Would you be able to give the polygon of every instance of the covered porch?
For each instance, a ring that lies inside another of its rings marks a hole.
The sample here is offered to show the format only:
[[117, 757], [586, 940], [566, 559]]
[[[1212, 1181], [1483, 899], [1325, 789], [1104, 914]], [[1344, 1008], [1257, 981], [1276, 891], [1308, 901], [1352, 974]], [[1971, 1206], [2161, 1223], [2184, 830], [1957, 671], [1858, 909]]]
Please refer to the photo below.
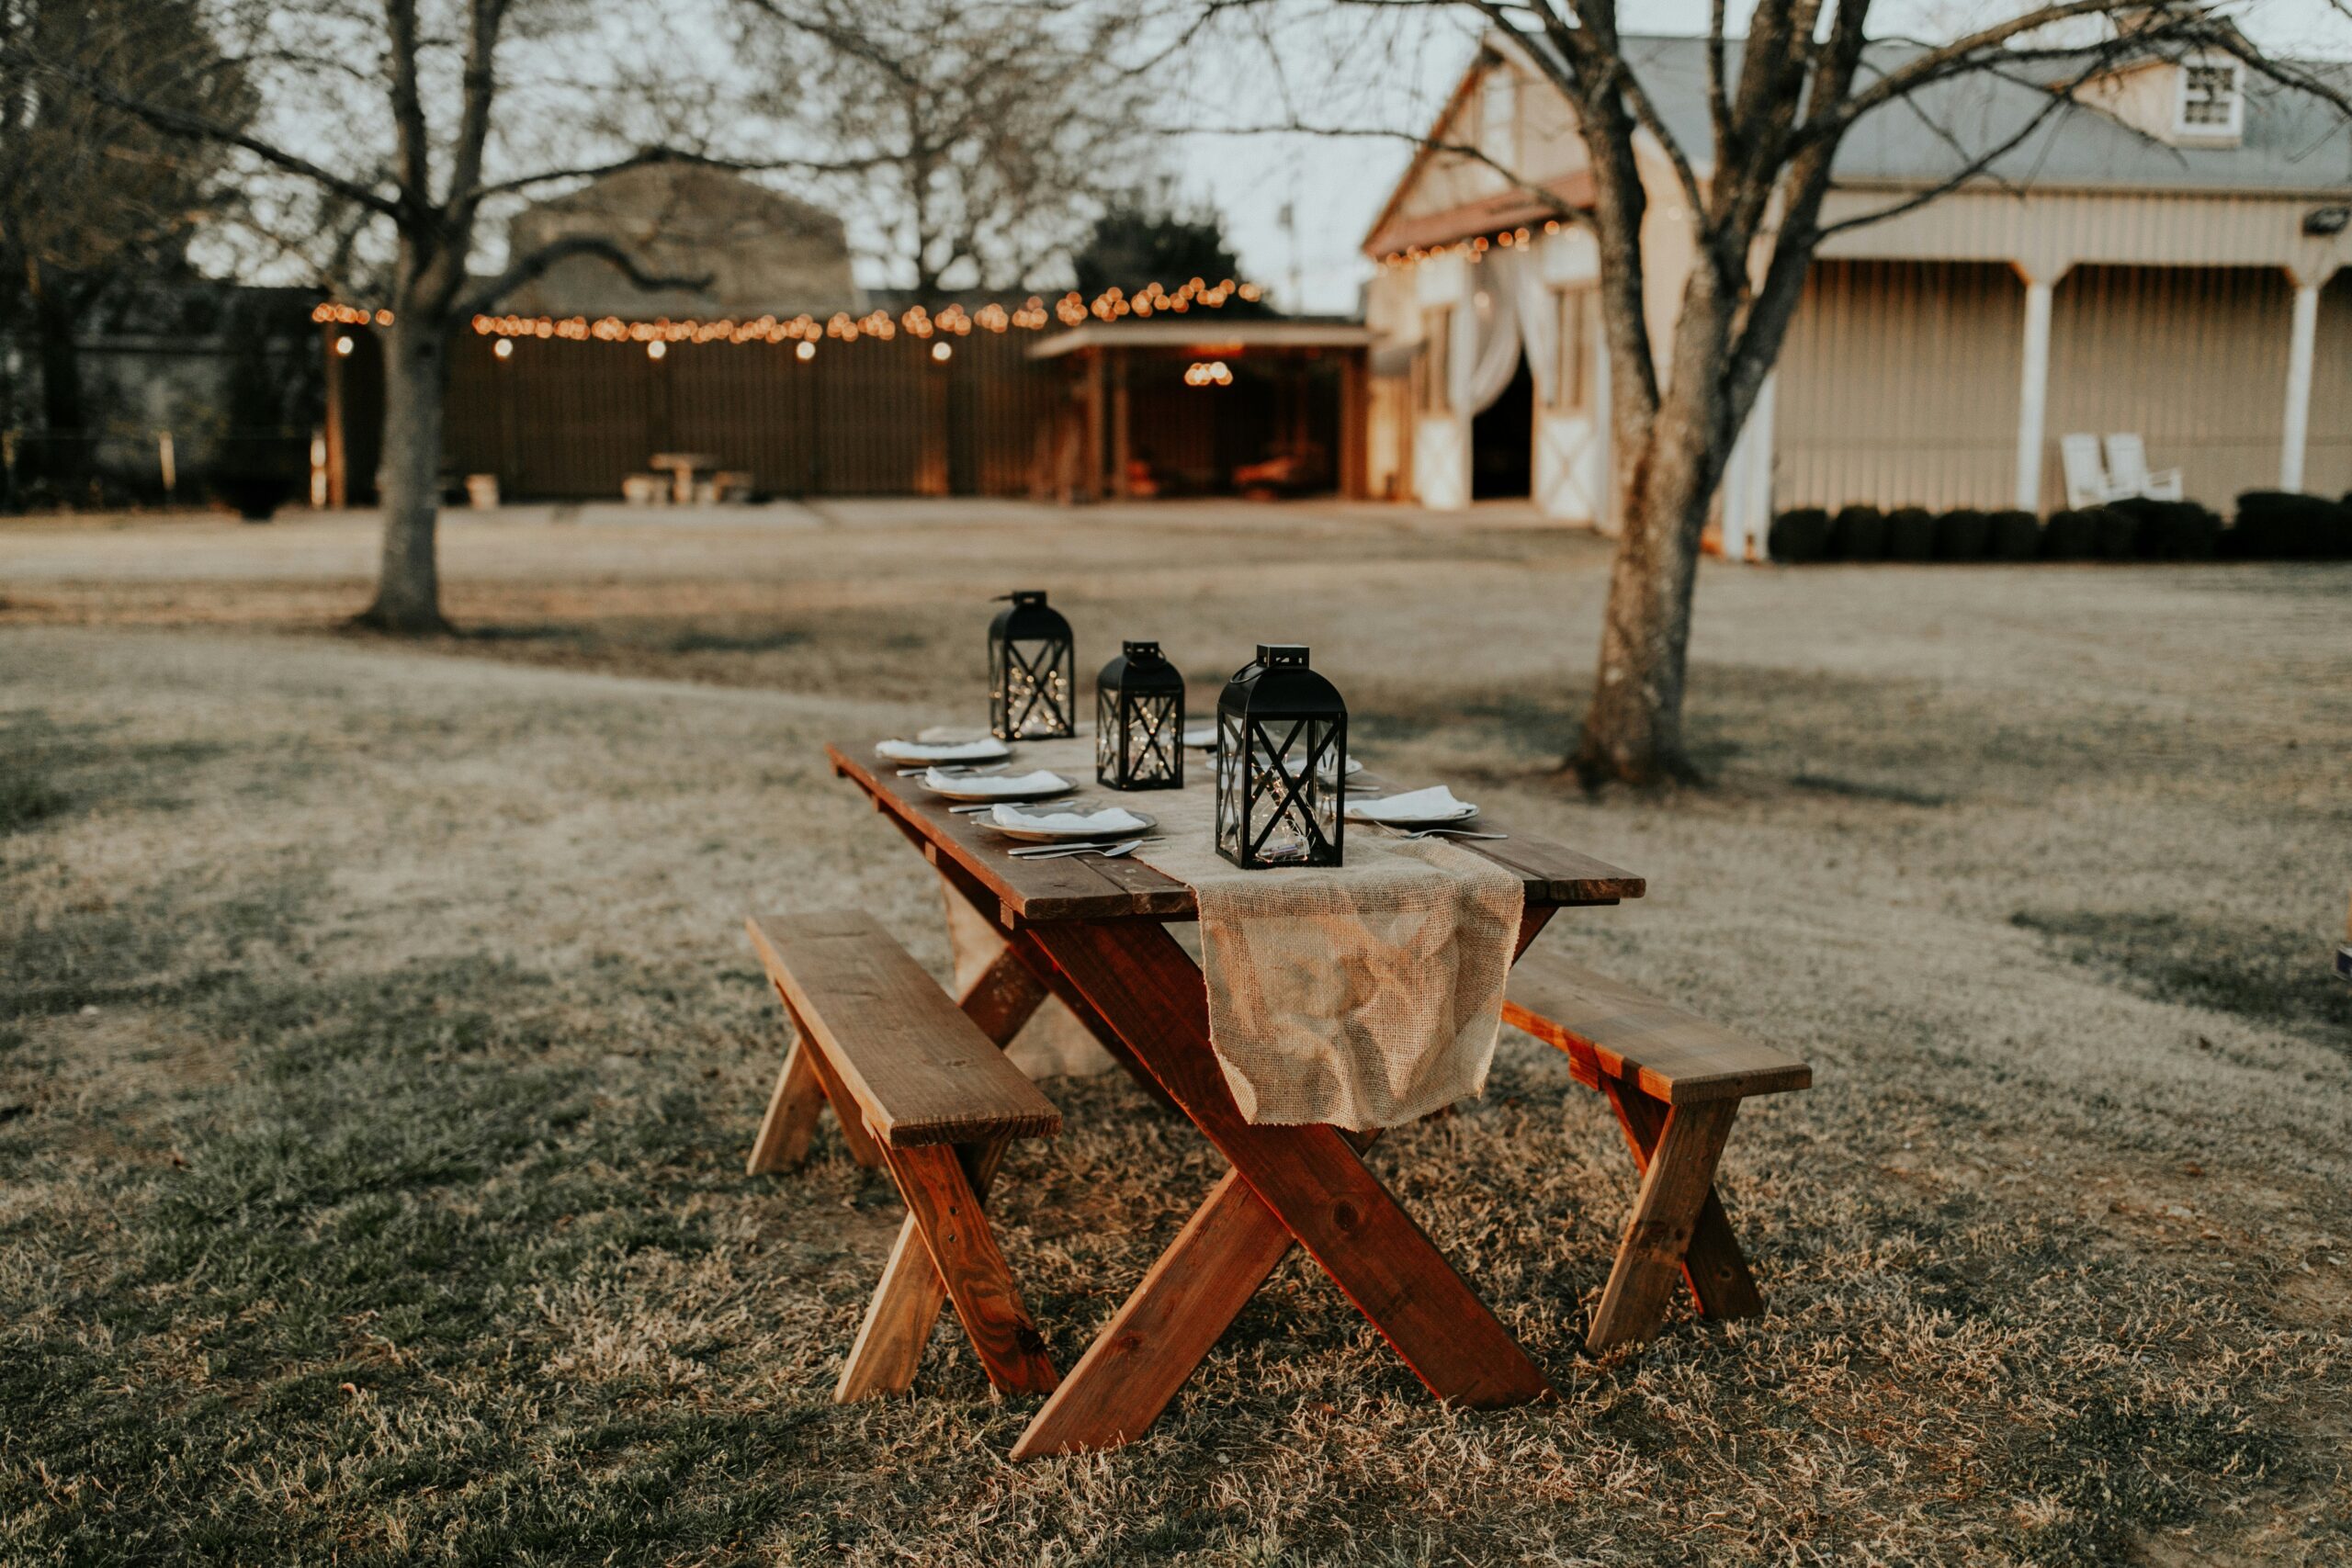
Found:
[[1086, 323], [1034, 344], [1029, 356], [1063, 367], [1067, 400], [1053, 431], [1055, 490], [1065, 500], [1236, 495], [1262, 499], [1333, 495], [1352, 500], [1365, 496], [1366, 365], [1372, 329], [1352, 322], [1268, 320], [1119, 320]]

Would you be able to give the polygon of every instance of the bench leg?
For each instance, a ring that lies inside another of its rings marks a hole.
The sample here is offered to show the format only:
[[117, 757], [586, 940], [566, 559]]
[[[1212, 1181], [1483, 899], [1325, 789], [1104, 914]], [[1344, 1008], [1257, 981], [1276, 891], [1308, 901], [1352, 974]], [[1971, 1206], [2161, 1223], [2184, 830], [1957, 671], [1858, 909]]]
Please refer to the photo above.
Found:
[[878, 1149], [831, 1067], [788, 999], [781, 985], [771, 981], [796, 1035], [746, 1166], [752, 1175], [794, 1167], [805, 1159], [820, 1109], [829, 1100], [832, 1105], [853, 1157], [862, 1168], [877, 1168], [882, 1165]]
[[[838, 1383], [836, 1403], [903, 1393], [911, 1387], [935, 1320], [948, 1298], [911, 1212], [902, 1225]], [[1010, 951], [1001, 954], [964, 991], [958, 1004], [986, 1036], [1001, 1048], [1019, 1033], [1047, 991]], [[972, 1175], [975, 1192], [984, 1203], [1001, 1156], [999, 1145], [978, 1162]]]
[[1621, 1344], [1644, 1340], [1657, 1333], [1690, 1249], [1700, 1215], [1711, 1192], [1713, 1175], [1738, 1104], [1735, 1100], [1670, 1108], [1645, 1172], [1635, 1206], [1588, 1337], [1588, 1348], [1596, 1355]]
[[[965, 1152], [948, 1145], [882, 1149], [883, 1154], [956, 1314], [992, 1386], [1008, 1393], [1045, 1393], [1055, 1388], [1058, 1378], [1045, 1352], [1045, 1343], [1024, 1306], [987, 1221], [971, 1178], [995, 1159], [1000, 1145]], [[967, 1173], [966, 1158], [973, 1159], [973, 1170]]]
[[920, 1226], [910, 1213], [904, 1220], [865, 1315], [845, 1361], [833, 1395], [836, 1404], [904, 1393], [910, 1388], [939, 1312], [945, 1302], [945, 1291], [922, 1237]]
[[[905, 1393], [911, 1387], [938, 1314], [947, 1301], [945, 1287], [922, 1239], [920, 1224], [910, 1211], [903, 1223], [836, 1387], [835, 1403]], [[977, 1197], [985, 1205], [1006, 1145], [1001, 1141], [987, 1146], [967, 1172]]]
[[797, 1038], [792, 1043], [747, 1162], [747, 1173], [755, 1175], [797, 1168], [806, 1161], [825, 1095], [809, 1057], [813, 1053], [804, 1041]]
[[[1715, 1188], [1710, 1183], [1683, 1263], [1684, 1276], [1702, 1315], [1725, 1320], [1760, 1315], [1764, 1308], [1758, 1290]], [[1624, 1131], [1638, 1170], [1645, 1173], [1668, 1119], [1668, 1106], [1636, 1089], [1611, 1082], [1607, 1093]]]

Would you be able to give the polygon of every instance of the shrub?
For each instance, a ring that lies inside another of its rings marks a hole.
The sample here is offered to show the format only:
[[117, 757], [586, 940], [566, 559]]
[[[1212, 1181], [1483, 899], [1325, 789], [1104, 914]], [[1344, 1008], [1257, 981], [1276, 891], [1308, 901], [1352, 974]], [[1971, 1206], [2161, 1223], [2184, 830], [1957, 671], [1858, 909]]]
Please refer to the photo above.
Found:
[[2134, 513], [2118, 505], [2097, 509], [2096, 517], [2094, 553], [2097, 558], [2110, 561], [2128, 561], [2137, 558], [2141, 528], [2140, 519]]
[[1933, 547], [1936, 559], [1953, 562], [1970, 562], [1983, 559], [1986, 553], [1990, 536], [1990, 519], [1986, 513], [1973, 509], [1958, 509], [1946, 513], [1937, 519]]
[[2213, 558], [2221, 528], [2220, 517], [2200, 504], [2188, 502], [2171, 502], [2137, 499], [2116, 502], [2117, 509], [2130, 513], [2139, 524], [2138, 553], [2144, 558], [2162, 560], [2202, 560]]
[[1838, 511], [1832, 523], [1827, 550], [1830, 558], [1841, 561], [1877, 561], [1884, 558], [1886, 548], [1885, 515], [1875, 506], [1850, 504]]
[[1828, 538], [1830, 525], [1828, 513], [1822, 508], [1797, 508], [1781, 513], [1772, 520], [1768, 536], [1769, 555], [1777, 562], [1792, 565], [1814, 562], [1821, 559]]
[[220, 474], [212, 480], [213, 492], [247, 522], [267, 522], [278, 507], [292, 500], [297, 489], [291, 479], [277, 474], [243, 472]]
[[1992, 513], [1988, 519], [1989, 537], [1986, 554], [1991, 559], [2011, 563], [2035, 560], [2041, 551], [2041, 525], [2031, 512], [2013, 509]]
[[2345, 502], [2332, 502], [2322, 497], [2290, 492], [2257, 491], [2240, 494], [2235, 525], [2230, 532], [2230, 553], [2240, 558], [2268, 559], [2342, 558], [2352, 555], [2352, 496]]
[[1886, 558], [1897, 561], [1916, 562], [1928, 560], [1933, 557], [1936, 534], [1936, 521], [1932, 514], [1921, 508], [1906, 507], [1890, 512], [1886, 517]]
[[2041, 534], [2041, 558], [2048, 560], [2080, 560], [2089, 558], [2096, 553], [2099, 536], [2100, 509], [2064, 510], [2052, 514]]

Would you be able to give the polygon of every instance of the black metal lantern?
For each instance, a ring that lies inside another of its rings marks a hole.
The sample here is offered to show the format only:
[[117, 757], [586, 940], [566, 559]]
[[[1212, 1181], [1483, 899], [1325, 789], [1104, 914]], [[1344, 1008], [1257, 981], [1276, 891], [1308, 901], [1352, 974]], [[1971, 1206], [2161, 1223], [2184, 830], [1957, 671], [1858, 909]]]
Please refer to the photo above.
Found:
[[1074, 652], [1071, 630], [1065, 617], [1048, 606], [1044, 591], [1021, 591], [1009, 594], [1010, 605], [994, 616], [989, 633], [990, 729], [1000, 740], [1064, 739], [1074, 734], [1075, 705]]
[[1346, 720], [1345, 702], [1329, 681], [1309, 668], [1306, 647], [1260, 644], [1255, 660], [1233, 676], [1218, 701], [1216, 818], [1216, 848], [1224, 857], [1243, 867], [1340, 864], [1342, 857]]
[[1119, 790], [1174, 789], [1182, 787], [1185, 688], [1182, 676], [1162, 653], [1157, 641], [1125, 641], [1122, 654], [1105, 664], [1098, 677], [1097, 781]]

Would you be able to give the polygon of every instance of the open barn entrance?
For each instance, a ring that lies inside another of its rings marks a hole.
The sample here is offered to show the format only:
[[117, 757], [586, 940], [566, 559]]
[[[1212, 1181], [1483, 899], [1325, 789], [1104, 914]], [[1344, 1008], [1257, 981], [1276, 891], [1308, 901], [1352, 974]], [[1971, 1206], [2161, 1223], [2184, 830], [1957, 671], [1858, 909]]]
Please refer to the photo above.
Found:
[[1511, 379], [1494, 403], [1472, 418], [1471, 499], [1527, 498], [1532, 491], [1533, 388], [1531, 373], [1523, 355], [1520, 357]]

